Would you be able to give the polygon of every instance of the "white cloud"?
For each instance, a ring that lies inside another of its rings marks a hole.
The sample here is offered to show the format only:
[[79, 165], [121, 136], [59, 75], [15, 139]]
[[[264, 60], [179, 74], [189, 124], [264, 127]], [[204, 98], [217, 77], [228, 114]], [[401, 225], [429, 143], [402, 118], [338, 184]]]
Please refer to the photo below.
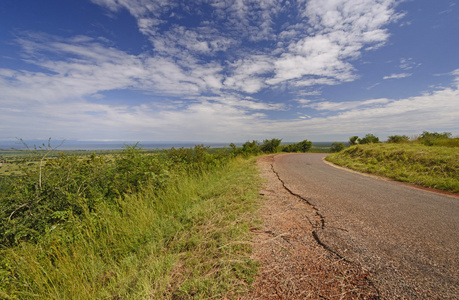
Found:
[[[317, 0], [301, 1], [251, 0], [243, 1], [207, 0], [213, 11], [204, 13], [198, 6], [201, 1], [131, 0], [91, 0], [106, 8], [116, 17], [118, 10], [125, 9], [136, 19], [140, 32], [147, 36], [153, 48], [135, 55], [114, 48], [107, 40], [80, 35], [68, 39], [41, 34], [25, 33], [16, 41], [22, 48], [23, 59], [34, 68], [21, 70], [0, 69], [0, 100], [3, 106], [0, 112], [0, 136], [17, 136], [28, 138], [59, 136], [65, 131], [68, 138], [85, 136], [89, 139], [100, 139], [112, 136], [121, 139], [242, 141], [255, 138], [282, 137], [286, 140], [316, 139], [324, 136], [324, 132], [337, 136], [357, 131], [389, 132], [401, 128], [417, 131], [438, 126], [457, 128], [457, 101], [459, 94], [457, 86], [442, 89], [425, 95], [403, 99], [378, 99], [338, 102], [309, 98], [323, 94], [318, 86], [336, 85], [358, 79], [359, 75], [353, 64], [363, 52], [384, 46], [390, 36], [386, 26], [402, 17], [394, 11], [397, 0]], [[143, 100], [134, 101], [120, 94], [117, 104], [106, 92], [118, 90], [142, 94]], [[255, 97], [264, 92], [274, 99], [277, 92], [287, 90], [289, 98], [263, 102]], [[194, 24], [187, 27], [173, 23], [188, 14], [196, 16]], [[291, 120], [273, 120], [270, 116], [280, 110], [296, 116]], [[400, 69], [409, 70], [419, 65], [410, 58], [401, 58]], [[384, 79], [407, 78], [411, 73], [386, 75]], [[279, 25], [282, 13], [293, 10], [287, 22]], [[459, 69], [448, 74], [459, 78]]]
[[401, 58], [400, 63], [400, 68], [404, 70], [410, 70], [414, 68], [418, 67], [422, 65], [421, 63], [417, 63], [412, 59], [414, 58]]
[[[136, 0], [132, 1], [110, 0], [91, 0], [97, 4], [116, 12], [123, 8], [128, 10], [137, 20], [140, 31], [149, 37], [156, 53], [172, 58], [184, 68], [189, 61], [193, 64], [202, 61], [201, 55], [214, 56], [218, 51], [231, 53], [232, 59], [218, 62], [222, 71], [226, 71], [225, 87], [249, 93], [255, 93], [268, 86], [274, 86], [287, 82], [295, 86], [300, 86], [336, 84], [356, 80], [357, 76], [351, 62], [359, 57], [362, 51], [381, 47], [390, 36], [384, 26], [402, 17], [393, 10], [397, 0], [314, 0], [293, 2], [277, 0], [254, 0], [238, 1], [212, 0], [208, 1], [213, 10], [210, 14], [202, 12], [200, 6], [192, 2]], [[174, 19], [176, 16], [174, 9], [178, 7], [194, 16], [197, 22], [196, 26], [185, 27], [166, 23], [166, 17]], [[260, 63], [266, 72], [254, 74], [234, 68], [234, 64], [251, 64], [250, 60]], [[277, 50], [259, 48], [258, 54], [243, 45], [247, 43], [256, 43], [262, 41], [270, 41], [277, 43]], [[293, 11], [298, 13], [279, 29], [280, 13]], [[273, 67], [268, 69], [265, 62], [270, 63]], [[159, 30], [159, 24], [167, 29]], [[253, 59], [257, 56], [263, 59]]]
[[[275, 63], [275, 76], [266, 82], [274, 85], [286, 81], [300, 81], [295, 85], [304, 86], [315, 84], [315, 79], [320, 84], [336, 84], [340, 82], [354, 81], [356, 77], [351, 61], [359, 57], [365, 46], [369, 49], [382, 46], [389, 37], [385, 26], [401, 17], [394, 12], [395, 1], [374, 1], [352, 0], [337, 1], [333, 0], [312, 0], [303, 2], [302, 14], [306, 19], [309, 26], [308, 35], [293, 40]], [[291, 37], [298, 31], [287, 29], [283, 35]], [[322, 78], [310, 78], [318, 76]]]
[[[249, 98], [241, 98], [236, 94], [217, 97], [204, 97], [192, 102], [180, 104], [185, 108], [177, 111], [177, 106], [158, 108], [152, 103], [133, 105], [117, 105], [90, 103], [84, 100], [78, 100], [55, 103], [30, 104], [27, 108], [20, 105], [0, 110], [0, 135], [6, 137], [39, 138], [46, 139], [50, 136], [60, 138], [65, 131], [65, 138], [82, 137], [89, 139], [101, 139], [109, 136], [121, 140], [182, 140], [235, 142], [250, 139], [261, 139], [274, 136], [282, 138], [286, 141], [296, 141], [306, 138], [311, 140], [338, 139], [345, 140], [352, 134], [362, 135], [370, 132], [380, 136], [385, 134], [389, 135], [402, 130], [405, 135], [419, 133], [426, 128], [440, 131], [444, 128], [450, 128], [454, 135], [459, 134], [459, 127], [457, 123], [457, 100], [459, 96], [459, 85], [452, 88], [446, 88], [419, 96], [402, 99], [374, 99], [363, 101], [336, 103], [328, 101], [321, 103], [300, 99], [298, 103], [303, 111], [297, 111], [299, 117], [289, 120], [272, 120], [258, 110], [278, 110], [283, 108], [275, 104], [268, 104]], [[320, 109], [325, 114], [321, 117], [313, 116], [307, 112], [312, 109]]]
[[391, 79], [400, 79], [412, 76], [414, 74], [410, 73], [400, 73], [398, 74], [392, 74], [388, 76], [384, 76], [383, 78], [384, 80]]
[[310, 107], [319, 110], [333, 111], [337, 111], [366, 108], [371, 107], [379, 107], [388, 103], [392, 102], [393, 100], [382, 98], [384, 99], [375, 99], [360, 101], [356, 101], [334, 102], [324, 101], [310, 104], [305, 107]]

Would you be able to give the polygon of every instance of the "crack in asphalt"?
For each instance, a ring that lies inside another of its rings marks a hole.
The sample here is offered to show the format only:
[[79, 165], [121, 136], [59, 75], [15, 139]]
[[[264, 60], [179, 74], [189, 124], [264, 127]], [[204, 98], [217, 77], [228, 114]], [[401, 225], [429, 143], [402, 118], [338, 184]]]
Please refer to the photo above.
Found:
[[[305, 202], [310, 206], [311, 206], [319, 220], [320, 226], [314, 225], [312, 221], [306, 216], [313, 229], [312, 231], [312, 235], [314, 239], [322, 248], [336, 256], [343, 261], [348, 263], [351, 265], [356, 265], [356, 263], [347, 259], [343, 256], [338, 253], [321, 240], [317, 233], [317, 229], [320, 230], [325, 230], [326, 225], [325, 218], [319, 211], [319, 209], [314, 205], [306, 198], [294, 192], [286, 186], [285, 182], [281, 179], [279, 173], [275, 170], [274, 165], [274, 156], [272, 162], [270, 163], [272, 172], [273, 172], [281, 183], [284, 189], [292, 195]], [[371, 279], [368, 276], [367, 279], [371, 285], [376, 291], [379, 299], [381, 294], [379, 290]], [[348, 232], [348, 230], [337, 227], [327, 227], [328, 228], [332, 228]]]
[[[345, 257], [341, 255], [334, 250], [329, 247], [326, 243], [321, 240], [317, 233], [317, 229], [321, 230], [325, 230], [326, 225], [325, 218], [319, 211], [319, 209], [306, 198], [294, 192], [286, 186], [285, 182], [281, 179], [279, 173], [275, 170], [274, 165], [274, 156], [270, 164], [272, 172], [273, 172], [281, 183], [285, 190], [293, 196], [298, 198], [305, 202], [310, 206], [311, 206], [315, 213], [318, 218], [319, 218], [320, 226], [315, 226], [307, 216], [309, 222], [313, 228], [312, 235], [314, 239], [322, 248], [336, 256], [340, 259], [352, 265], [358, 265], [358, 264], [345, 258]], [[366, 278], [374, 289], [375, 289], [379, 299], [381, 293], [373, 281], [368, 276]], [[327, 228], [332, 228], [348, 232], [348, 230], [342, 228], [336, 227], [327, 226]]]
[[[279, 175], [274, 168], [274, 164], [271, 162], [271, 168], [273, 172], [281, 183], [285, 190], [289, 192], [292, 195], [304, 201], [312, 207], [316, 215], [319, 219], [320, 226], [315, 226], [312, 221], [308, 217], [308, 220], [314, 229], [324, 230], [326, 226], [325, 223], [325, 218], [313, 204], [309, 200], [294, 192], [286, 186], [285, 182], [281, 179]], [[315, 241], [322, 247], [326, 250], [332, 253], [344, 261], [349, 263], [353, 263], [332, 249], [320, 239], [317, 233], [317, 230], [313, 230], [312, 235]]]

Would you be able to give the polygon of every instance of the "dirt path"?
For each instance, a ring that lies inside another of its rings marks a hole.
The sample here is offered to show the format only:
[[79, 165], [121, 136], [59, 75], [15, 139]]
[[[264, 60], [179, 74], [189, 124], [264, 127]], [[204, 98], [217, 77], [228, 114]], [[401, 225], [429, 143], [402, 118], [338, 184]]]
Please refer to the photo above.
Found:
[[259, 211], [260, 217], [263, 221], [262, 227], [253, 230], [255, 234], [252, 258], [261, 263], [259, 275], [253, 286], [252, 291], [242, 299], [379, 299], [379, 293], [368, 278], [370, 274], [357, 266], [346, 261], [322, 246], [314, 236], [314, 228], [323, 226], [321, 217], [312, 206], [302, 199], [290, 193], [283, 185], [272, 168], [273, 156], [260, 157], [258, 162], [261, 176], [266, 180], [264, 189], [260, 192], [265, 198]]

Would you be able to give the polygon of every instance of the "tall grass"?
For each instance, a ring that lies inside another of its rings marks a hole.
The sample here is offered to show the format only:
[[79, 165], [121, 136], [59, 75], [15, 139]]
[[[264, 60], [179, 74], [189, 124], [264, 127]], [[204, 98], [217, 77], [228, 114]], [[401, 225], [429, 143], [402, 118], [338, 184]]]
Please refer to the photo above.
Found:
[[326, 159], [336, 164], [356, 170], [388, 177], [400, 181], [412, 183], [426, 187], [439, 189], [457, 193], [459, 192], [459, 153], [458, 148], [441, 146], [428, 146], [414, 143], [390, 144], [385, 144], [379, 143], [375, 144], [356, 145], [335, 154], [329, 155]]
[[56, 232], [48, 232], [37, 242], [24, 241], [14, 246], [0, 249], [0, 299], [133, 299], [224, 298], [246, 291], [256, 273], [257, 265], [248, 259], [251, 249], [249, 241], [249, 230], [256, 222], [254, 216], [260, 183], [258, 178], [254, 160], [233, 159], [224, 166], [204, 170], [201, 175], [195, 176], [185, 173], [176, 176], [174, 181], [159, 191], [156, 185], [145, 183], [141, 191], [116, 198], [116, 203], [106, 202], [99, 203], [95, 209], [82, 212], [84, 217], [69, 217], [63, 228], [56, 226]]

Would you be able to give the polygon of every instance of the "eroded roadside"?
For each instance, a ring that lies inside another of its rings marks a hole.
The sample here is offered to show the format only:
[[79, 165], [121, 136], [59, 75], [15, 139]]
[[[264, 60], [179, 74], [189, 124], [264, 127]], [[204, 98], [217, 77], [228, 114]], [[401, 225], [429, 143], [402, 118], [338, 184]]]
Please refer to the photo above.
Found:
[[330, 251], [315, 237], [314, 232], [324, 226], [323, 219], [318, 211], [306, 201], [285, 188], [272, 167], [274, 155], [259, 158], [258, 163], [261, 176], [265, 179], [264, 189], [259, 192], [263, 197], [263, 203], [259, 210], [259, 214], [264, 223], [260, 227], [254, 230], [254, 242], [252, 258], [261, 264], [259, 273], [250, 293], [244, 296], [243, 299], [378, 299], [380, 295], [369, 279], [370, 274], [359, 267], [341, 258], [336, 254]]

